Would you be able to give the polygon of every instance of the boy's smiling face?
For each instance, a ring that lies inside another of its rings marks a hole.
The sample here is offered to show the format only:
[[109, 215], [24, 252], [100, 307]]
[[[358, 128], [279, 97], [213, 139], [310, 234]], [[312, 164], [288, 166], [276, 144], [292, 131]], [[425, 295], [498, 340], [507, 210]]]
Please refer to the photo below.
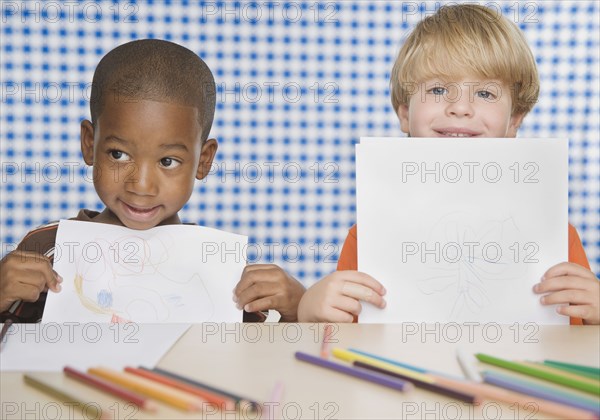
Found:
[[524, 115], [512, 115], [511, 93], [508, 86], [496, 80], [488, 80], [477, 78], [471, 78], [458, 81], [447, 82], [437, 79], [426, 80], [418, 84], [407, 105], [400, 105], [397, 111], [402, 131], [414, 137], [515, 137]]
[[185, 205], [192, 193], [195, 179], [205, 178], [216, 152], [217, 142], [211, 138], [202, 144], [202, 131], [197, 108], [170, 103], [147, 100], [120, 100], [108, 101], [97, 120], [95, 129], [89, 121], [82, 122], [81, 143], [85, 163], [93, 166], [95, 188], [106, 209], [95, 219], [102, 222], [122, 225], [135, 229], [148, 229], [158, 225], [180, 223], [177, 212]]

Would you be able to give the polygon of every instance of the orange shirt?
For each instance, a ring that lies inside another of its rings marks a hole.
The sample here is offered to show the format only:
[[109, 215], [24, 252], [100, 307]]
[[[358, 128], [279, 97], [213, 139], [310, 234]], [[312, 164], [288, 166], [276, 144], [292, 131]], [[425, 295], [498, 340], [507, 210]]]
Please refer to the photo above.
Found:
[[[337, 269], [338, 271], [347, 270], [358, 270], [357, 255], [357, 227], [355, 224], [350, 230], [344, 243], [338, 262]], [[577, 232], [575, 228], [569, 224], [568, 229], [568, 238], [569, 242], [568, 255], [569, 262], [575, 263], [584, 267], [590, 269], [589, 263]], [[582, 325], [582, 320], [579, 318], [571, 318], [571, 325]]]

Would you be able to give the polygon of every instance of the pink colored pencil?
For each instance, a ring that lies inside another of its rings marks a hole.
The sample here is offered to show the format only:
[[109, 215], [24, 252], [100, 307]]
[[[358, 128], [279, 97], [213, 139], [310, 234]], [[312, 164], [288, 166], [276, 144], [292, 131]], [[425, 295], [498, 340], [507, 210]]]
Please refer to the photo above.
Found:
[[324, 328], [324, 332], [323, 339], [321, 346], [320, 354], [322, 358], [328, 358], [329, 356], [329, 342], [331, 337], [332, 331], [332, 326], [331, 324], [327, 324]]

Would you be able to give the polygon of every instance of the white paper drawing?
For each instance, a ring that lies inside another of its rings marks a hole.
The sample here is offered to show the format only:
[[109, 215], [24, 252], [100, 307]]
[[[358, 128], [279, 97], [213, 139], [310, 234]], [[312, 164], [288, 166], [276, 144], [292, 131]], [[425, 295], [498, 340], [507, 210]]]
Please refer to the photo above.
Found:
[[156, 323], [170, 322], [241, 321], [241, 313], [231, 300], [231, 292], [239, 280], [245, 264], [244, 252], [247, 242], [247, 237], [202, 227], [185, 225], [161, 226], [145, 231], [131, 230], [123, 227], [76, 221], [61, 221], [57, 236], [54, 268], [64, 278], [63, 289], [59, 294], [50, 293], [45, 307], [43, 321], [151, 322]]
[[412, 138], [384, 139], [366, 138], [357, 145], [357, 194], [358, 268], [382, 282], [387, 289], [385, 310], [380, 310], [365, 303], [360, 322], [457, 322], [474, 321], [507, 323], [532, 322], [555, 324], [568, 323], [568, 318], [557, 314], [554, 307], [543, 307], [531, 289], [549, 267], [568, 259], [567, 191], [568, 143], [564, 139], [436, 139]]

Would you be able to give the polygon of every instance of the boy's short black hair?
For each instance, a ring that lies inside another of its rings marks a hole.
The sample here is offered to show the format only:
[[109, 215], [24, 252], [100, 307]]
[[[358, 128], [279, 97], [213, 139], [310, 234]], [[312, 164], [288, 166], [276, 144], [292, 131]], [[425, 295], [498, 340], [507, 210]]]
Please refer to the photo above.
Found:
[[183, 105], [196, 107], [199, 111], [203, 142], [208, 136], [214, 117], [216, 94], [214, 78], [209, 68], [201, 58], [190, 50], [180, 45], [167, 41], [155, 39], [143, 39], [126, 43], [113, 49], [102, 58], [94, 72], [90, 103], [91, 120], [94, 125], [109, 100], [153, 100], [163, 102], [171, 102]]

